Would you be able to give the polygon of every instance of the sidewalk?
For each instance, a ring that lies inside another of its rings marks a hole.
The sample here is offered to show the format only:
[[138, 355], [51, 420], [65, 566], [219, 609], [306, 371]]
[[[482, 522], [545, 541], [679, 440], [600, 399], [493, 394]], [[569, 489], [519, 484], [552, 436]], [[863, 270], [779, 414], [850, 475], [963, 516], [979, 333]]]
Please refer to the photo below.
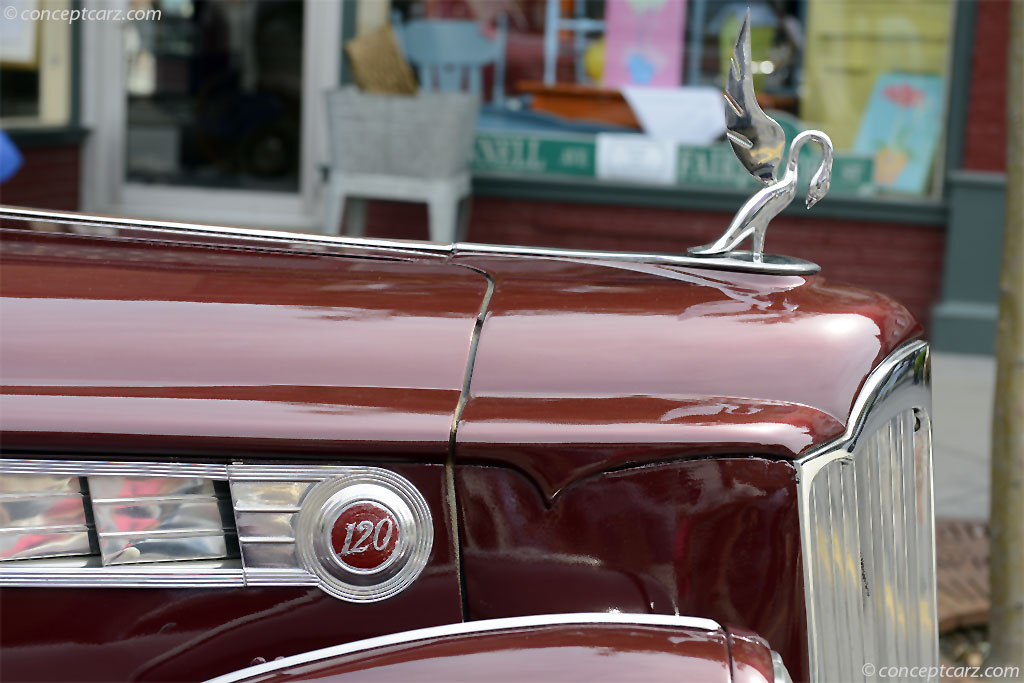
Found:
[[987, 520], [989, 513], [989, 493], [992, 405], [995, 380], [995, 357], [943, 353], [932, 353], [933, 407], [932, 413], [935, 508], [936, 517]]

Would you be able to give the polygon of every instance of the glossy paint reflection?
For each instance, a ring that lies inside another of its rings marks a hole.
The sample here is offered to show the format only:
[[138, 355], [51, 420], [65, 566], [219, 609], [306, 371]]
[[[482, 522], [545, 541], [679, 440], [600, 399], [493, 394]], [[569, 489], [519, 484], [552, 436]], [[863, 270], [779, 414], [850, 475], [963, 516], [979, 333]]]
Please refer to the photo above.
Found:
[[730, 653], [732, 660], [732, 680], [736, 683], [771, 683], [775, 682], [774, 665], [768, 643], [758, 635], [748, 630], [730, 626], [728, 632], [730, 643]]
[[902, 306], [880, 295], [813, 277], [785, 277], [721, 272], [654, 265], [490, 257], [456, 259], [487, 271], [495, 279], [495, 291], [481, 335], [468, 401], [458, 433], [458, 456], [461, 462], [508, 465], [528, 474], [549, 497], [590, 473], [644, 462], [721, 453], [750, 453], [789, 458], [842, 432], [858, 388], [874, 365], [900, 343], [921, 334], [920, 327]]
[[609, 611], [693, 615], [751, 630], [765, 638], [781, 655], [798, 681], [806, 661], [805, 621], [795, 475], [790, 463], [749, 457], [692, 460], [627, 469], [588, 478], [562, 491], [550, 504], [528, 478], [507, 468], [464, 466], [456, 474], [469, 617], [477, 619], [583, 611]]
[[[875, 294], [813, 278], [748, 275], [649, 265], [471, 256], [452, 259], [387, 249], [289, 248], [286, 243], [95, 228], [90, 235], [7, 232], [2, 242], [3, 390], [0, 419], [6, 449], [86, 457], [227, 461], [356, 462], [382, 464], [410, 478], [427, 497], [436, 522], [434, 553], [421, 579], [395, 599], [372, 605], [345, 604], [314, 589], [130, 590], [3, 590], [2, 679], [197, 680], [273, 658], [385, 633], [460, 620], [463, 614], [443, 467], [479, 307], [491, 275], [497, 286], [482, 331], [466, 408], [456, 434], [457, 485], [468, 616], [474, 619], [539, 613], [610, 610], [705, 616], [757, 632], [780, 650], [798, 681], [806, 675], [806, 640], [793, 456], [842, 432], [856, 391], [879, 358], [922, 331], [902, 306]], [[727, 658], [697, 655], [712, 677], [729, 678]], [[733, 672], [763, 673], [764, 652], [755, 650]], [[580, 643], [581, 657], [596, 664], [610, 659]]]
[[[463, 380], [471, 333], [487, 282], [478, 272], [428, 259], [416, 262], [380, 255], [357, 258], [262, 251], [238, 245], [231, 249], [169, 243], [120, 241], [63, 234], [8, 231], [4, 233], [0, 312], [4, 321], [2, 425], [7, 448], [58, 447], [70, 439], [78, 446], [136, 449], [289, 450], [342, 452], [358, 442], [375, 452], [444, 456], [452, 417]], [[64, 433], [51, 434], [55, 423]]]
[[698, 456], [732, 455], [741, 449], [778, 457], [788, 457], [812, 445], [823, 434], [841, 430], [841, 422], [807, 406], [770, 401], [708, 396], [697, 399], [668, 396], [627, 396], [621, 397], [551, 399], [512, 397], [475, 397], [459, 428], [459, 460], [507, 463], [529, 476], [550, 499], [575, 482], [606, 469]]
[[251, 683], [277, 681], [329, 681], [340, 683], [372, 681], [393, 683], [424, 682], [475, 683], [484, 680], [494, 683], [520, 683], [526, 681], [575, 682], [612, 681], [677, 682], [682, 680], [714, 683], [730, 681], [729, 645], [725, 631], [646, 625], [607, 624], [603, 625], [559, 625], [517, 628], [489, 633], [441, 637], [331, 658], [245, 679]]

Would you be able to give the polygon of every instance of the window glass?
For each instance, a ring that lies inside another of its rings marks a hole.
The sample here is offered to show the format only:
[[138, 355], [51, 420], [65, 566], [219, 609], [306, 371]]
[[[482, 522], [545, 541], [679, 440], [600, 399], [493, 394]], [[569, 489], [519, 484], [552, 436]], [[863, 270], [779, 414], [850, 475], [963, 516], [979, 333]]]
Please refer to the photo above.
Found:
[[130, 182], [294, 192], [299, 186], [304, 3], [278, 0], [176, 0], [137, 4], [160, 8], [159, 19], [129, 22], [123, 28], [126, 71], [125, 86], [127, 101], [126, 161], [127, 177]]
[[[936, 192], [945, 111], [951, 25], [951, 0], [602, 0], [392, 0], [390, 20], [399, 28], [413, 20], [477, 22], [483, 35], [505, 43], [500, 63], [485, 66], [480, 91], [485, 103], [478, 121], [473, 163], [477, 172], [568, 175], [606, 181], [753, 188], [758, 185], [735, 159], [724, 135], [720, 94], [740, 25], [749, 6], [754, 83], [761, 106], [780, 122], [790, 139], [803, 128], [820, 128], [831, 136], [837, 153], [833, 173], [832, 193], [865, 196], [929, 196]], [[360, 3], [360, 32], [386, 20], [378, 2]], [[809, 144], [801, 154], [800, 173], [809, 178], [821, 154]], [[458, 45], [449, 45], [446, 52], [458, 54]]]
[[5, 128], [17, 127], [64, 126], [70, 122], [71, 100], [72, 26], [66, 19], [44, 19], [45, 12], [57, 15], [70, 7], [70, 0], [53, 0], [38, 3], [25, 0], [4, 0], [5, 13], [0, 22], [0, 120]]
[[879, 187], [892, 193], [927, 194], [938, 157], [944, 110], [950, 24], [950, 4], [939, 0], [887, 2], [873, 1], [855, 3], [811, 2], [808, 9], [804, 72], [799, 112], [803, 120], [829, 131], [838, 149], [868, 155], [874, 162], [874, 178]]

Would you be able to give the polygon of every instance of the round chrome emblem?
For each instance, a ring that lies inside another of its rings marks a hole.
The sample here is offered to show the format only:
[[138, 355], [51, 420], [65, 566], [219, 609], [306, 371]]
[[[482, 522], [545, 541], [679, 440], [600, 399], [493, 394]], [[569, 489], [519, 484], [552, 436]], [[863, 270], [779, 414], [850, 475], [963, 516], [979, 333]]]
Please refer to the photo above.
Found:
[[405, 589], [414, 581], [425, 566], [432, 546], [433, 534], [432, 518], [423, 495], [405, 479], [387, 470], [369, 469], [349, 477], [342, 476], [326, 480], [316, 485], [305, 498], [297, 522], [297, 546], [302, 565], [318, 577], [321, 588], [335, 596], [350, 601], [374, 601], [386, 599]]

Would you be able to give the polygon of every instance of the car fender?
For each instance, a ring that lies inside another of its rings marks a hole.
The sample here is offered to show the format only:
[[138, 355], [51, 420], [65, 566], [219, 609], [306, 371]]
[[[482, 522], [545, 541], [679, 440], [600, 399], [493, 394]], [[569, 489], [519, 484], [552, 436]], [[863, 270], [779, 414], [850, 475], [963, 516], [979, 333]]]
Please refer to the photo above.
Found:
[[351, 683], [358, 681], [426, 681], [510, 683], [533, 680], [556, 681], [688, 681], [765, 683], [789, 678], [775, 676], [772, 653], [765, 642], [753, 633], [724, 627], [709, 619], [663, 615], [587, 613], [581, 614], [545, 615], [467, 622], [398, 633], [305, 653], [257, 665], [215, 679], [210, 683], [223, 683], [315, 680], [320, 682]]

